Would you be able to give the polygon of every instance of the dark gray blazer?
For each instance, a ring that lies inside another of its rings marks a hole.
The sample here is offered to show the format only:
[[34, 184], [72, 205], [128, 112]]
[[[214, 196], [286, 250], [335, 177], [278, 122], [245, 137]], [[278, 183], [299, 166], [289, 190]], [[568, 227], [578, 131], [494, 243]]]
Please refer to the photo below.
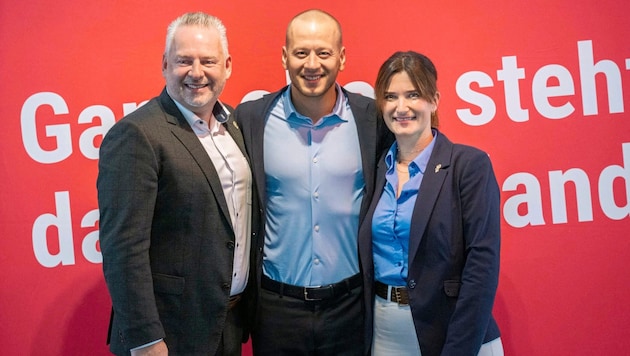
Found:
[[[439, 132], [420, 187], [417, 200], [412, 214], [408, 259], [409, 267], [407, 284], [414, 323], [423, 356], [446, 355], [460, 356], [477, 354], [482, 343], [499, 337], [498, 327], [492, 315], [492, 310], [498, 283], [500, 243], [500, 192], [488, 155], [473, 147], [454, 144]], [[372, 248], [372, 217], [385, 185], [386, 162], [381, 158], [378, 166], [374, 198], [359, 233], [360, 259], [364, 274], [366, 313], [366, 344], [371, 345], [374, 295], [373, 282], [374, 274]]]
[[[97, 183], [100, 214], [100, 245], [103, 257], [104, 276], [112, 299], [113, 311], [109, 338], [111, 352], [120, 355], [129, 354], [129, 349], [164, 337], [171, 354], [202, 355], [215, 355], [226, 319], [233, 266], [234, 231], [220, 181], [211, 160], [197, 137], [171, 98], [164, 89], [161, 94], [115, 124], [104, 138], [100, 149], [99, 172]], [[224, 126], [245, 153], [241, 134], [231, 117]]]

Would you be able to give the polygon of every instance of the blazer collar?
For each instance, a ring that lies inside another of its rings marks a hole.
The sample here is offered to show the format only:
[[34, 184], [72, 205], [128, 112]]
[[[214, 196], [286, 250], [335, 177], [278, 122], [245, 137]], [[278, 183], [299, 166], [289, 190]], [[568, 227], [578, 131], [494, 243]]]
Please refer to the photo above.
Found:
[[[159, 102], [165, 113], [165, 119], [167, 123], [171, 124], [171, 132], [176, 138], [187, 150], [198, 165], [205, 176], [208, 183], [219, 206], [227, 221], [231, 224], [231, 220], [228, 207], [219, 177], [213, 164], [205, 149], [177, 106], [164, 89], [158, 98]], [[247, 158], [241, 133], [230, 112], [229, 118], [223, 124], [238, 146], [245, 156]]]
[[438, 131], [434, 148], [426, 169], [418, 194], [421, 199], [417, 199], [412, 216], [412, 220], [410, 228], [410, 236], [417, 237], [410, 240], [409, 247], [409, 256], [414, 256], [418, 249], [423, 235], [440, 192], [447, 176], [452, 173], [450, 167], [453, 148], [453, 144], [448, 138]]

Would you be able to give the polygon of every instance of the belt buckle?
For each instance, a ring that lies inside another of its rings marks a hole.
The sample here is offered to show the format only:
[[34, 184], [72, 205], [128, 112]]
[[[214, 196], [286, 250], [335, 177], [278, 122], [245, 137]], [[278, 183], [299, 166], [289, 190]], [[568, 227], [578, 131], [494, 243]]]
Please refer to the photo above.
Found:
[[308, 291], [316, 288], [320, 288], [322, 286], [315, 286], [313, 287], [304, 287], [303, 291], [304, 295], [304, 300], [307, 301], [318, 301], [322, 299], [320, 298], [310, 298], [309, 295]]
[[401, 303], [402, 298], [401, 296], [400, 289], [397, 287], [392, 287], [393, 291], [395, 292], [394, 295], [396, 300], [395, 301], [396, 303], [400, 305]]

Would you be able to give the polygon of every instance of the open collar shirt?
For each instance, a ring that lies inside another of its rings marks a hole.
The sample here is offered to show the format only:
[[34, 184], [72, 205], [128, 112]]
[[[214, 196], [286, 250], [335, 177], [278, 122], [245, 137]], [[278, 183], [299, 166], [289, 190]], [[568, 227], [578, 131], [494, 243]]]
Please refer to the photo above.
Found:
[[364, 193], [364, 184], [357, 128], [347, 97], [337, 84], [337, 100], [332, 112], [313, 123], [311, 119], [298, 113], [291, 102], [290, 85], [273, 105], [264, 128], [264, 162], [266, 178], [266, 231], [263, 261], [263, 272], [272, 279], [287, 284], [302, 286], [317, 286], [335, 283], [358, 273], [357, 236], [360, 206]]
[[434, 138], [426, 148], [408, 165], [409, 179], [403, 186], [400, 196], [396, 198], [399, 177], [396, 170], [397, 148], [396, 142], [391, 146], [385, 158], [387, 166], [385, 187], [375, 210], [372, 222], [373, 253], [375, 280], [393, 286], [405, 286], [408, 273], [408, 262], [409, 242], [410, 238], [421, 238], [417, 236], [410, 236], [410, 229], [413, 210], [417, 199], [422, 199], [418, 193], [425, 171], [435, 143], [436, 130], [432, 130]]
[[174, 100], [175, 103], [197, 136], [211, 159], [222, 185], [222, 189], [228, 206], [232, 225], [235, 235], [235, 243], [231, 295], [241, 294], [246, 286], [248, 278], [251, 224], [251, 209], [252, 177], [248, 162], [236, 143], [223, 125], [229, 119], [229, 112], [220, 102], [216, 103], [209, 124]]

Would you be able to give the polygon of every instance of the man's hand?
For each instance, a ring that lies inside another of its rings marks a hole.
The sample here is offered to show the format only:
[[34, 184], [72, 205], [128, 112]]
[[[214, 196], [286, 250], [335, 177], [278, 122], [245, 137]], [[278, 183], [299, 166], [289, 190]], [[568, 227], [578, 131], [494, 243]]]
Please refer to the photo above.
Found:
[[168, 349], [166, 344], [163, 340], [152, 345], [131, 351], [131, 356], [168, 356]]

